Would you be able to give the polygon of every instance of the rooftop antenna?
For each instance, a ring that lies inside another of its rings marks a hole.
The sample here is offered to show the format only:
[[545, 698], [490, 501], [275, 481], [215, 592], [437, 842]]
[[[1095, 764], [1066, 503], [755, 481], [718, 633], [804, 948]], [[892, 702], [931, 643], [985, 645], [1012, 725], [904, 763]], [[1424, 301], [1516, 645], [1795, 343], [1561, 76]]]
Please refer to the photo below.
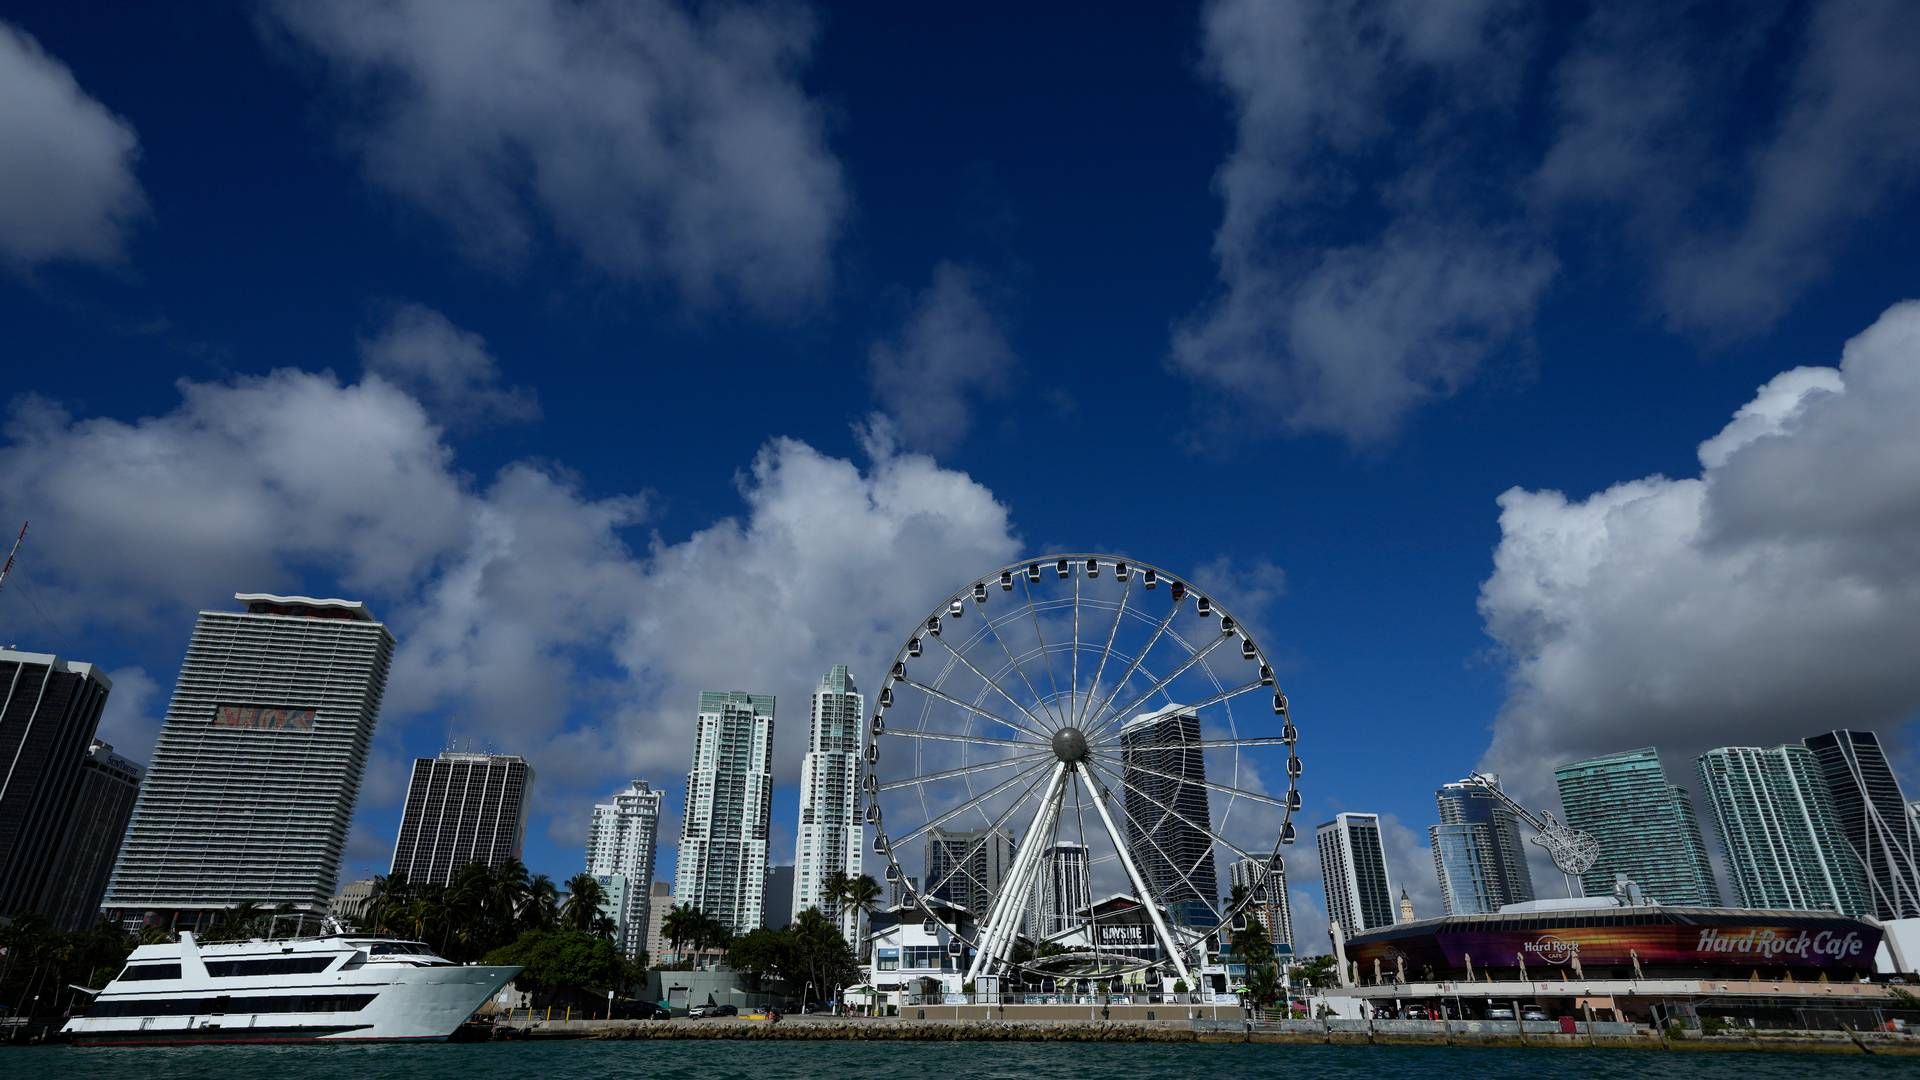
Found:
[[21, 547], [30, 522], [24, 522], [4, 564], [0, 564], [0, 588], [4, 588], [4, 584], [13, 567], [17, 554]]

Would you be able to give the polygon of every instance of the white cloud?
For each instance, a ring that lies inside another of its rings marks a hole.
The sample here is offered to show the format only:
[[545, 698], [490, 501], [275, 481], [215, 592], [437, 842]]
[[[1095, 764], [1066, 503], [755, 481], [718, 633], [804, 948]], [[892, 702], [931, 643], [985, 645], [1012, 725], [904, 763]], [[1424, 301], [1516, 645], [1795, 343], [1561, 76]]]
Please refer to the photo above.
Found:
[[352, 102], [348, 141], [370, 181], [446, 222], [474, 254], [501, 265], [526, 257], [543, 227], [596, 268], [621, 279], [670, 282], [696, 302], [733, 292], [771, 309], [820, 295], [828, 285], [830, 256], [847, 200], [839, 164], [826, 148], [821, 111], [797, 81], [814, 39], [812, 21], [801, 8], [731, 5], [690, 13], [668, 0], [629, 3], [491, 0], [451, 5], [425, 0], [342, 0], [328, 4], [278, 3], [276, 24], [318, 57]]
[[142, 764], [148, 761], [163, 722], [167, 702], [164, 689], [142, 667], [123, 667], [107, 673], [112, 687], [98, 725], [96, 737], [113, 745], [117, 753]]
[[968, 271], [944, 261], [935, 268], [931, 285], [918, 296], [912, 312], [896, 339], [873, 344], [868, 359], [874, 394], [908, 445], [936, 451], [950, 450], [960, 442], [970, 427], [973, 398], [1003, 396], [1015, 362], [1014, 353]]
[[537, 399], [530, 389], [500, 386], [500, 368], [480, 335], [457, 327], [441, 313], [416, 303], [398, 306], [378, 333], [360, 343], [364, 369], [400, 386], [428, 406], [435, 416], [447, 423], [476, 426], [492, 421], [513, 422], [535, 420], [541, 415]]
[[1482, 767], [1498, 770], [1518, 793], [1537, 798], [1551, 789], [1551, 767], [1585, 754], [1658, 744], [1676, 781], [1690, 775], [1692, 755], [1716, 745], [1771, 745], [1842, 725], [1893, 729], [1920, 706], [1920, 489], [1920, 426], [1920, 301], [1898, 304], [1846, 345], [1839, 368], [1799, 368], [1775, 377], [1719, 434], [1701, 443], [1699, 477], [1632, 479], [1578, 501], [1555, 491], [1510, 490], [1500, 497], [1502, 538], [1479, 602], [1488, 631], [1511, 656], [1510, 692]]
[[0, 147], [5, 147], [5, 176], [0, 185], [0, 264], [24, 271], [57, 260], [115, 262], [122, 257], [128, 229], [146, 212], [147, 202], [133, 171], [139, 143], [132, 127], [79, 87], [70, 70], [26, 34], [0, 22]]
[[[1465, 385], [1485, 359], [1522, 334], [1556, 266], [1537, 242], [1518, 229], [1482, 222], [1454, 191], [1461, 166], [1484, 166], [1460, 151], [1485, 107], [1508, 100], [1517, 68], [1515, 14], [1506, 3], [1369, 7], [1223, 0], [1209, 7], [1205, 26], [1206, 70], [1228, 92], [1236, 113], [1236, 147], [1217, 175], [1225, 213], [1214, 243], [1224, 293], [1174, 332], [1172, 363], [1243, 421], [1277, 422], [1293, 431], [1330, 431], [1362, 445], [1390, 439], [1413, 408]], [[1416, 136], [1397, 140], [1389, 115], [1398, 96], [1417, 92], [1423, 106]], [[1349, 167], [1362, 159], [1387, 162], [1394, 178], [1377, 190], [1359, 190]], [[1383, 221], [1333, 241], [1323, 223], [1354, 214]]]

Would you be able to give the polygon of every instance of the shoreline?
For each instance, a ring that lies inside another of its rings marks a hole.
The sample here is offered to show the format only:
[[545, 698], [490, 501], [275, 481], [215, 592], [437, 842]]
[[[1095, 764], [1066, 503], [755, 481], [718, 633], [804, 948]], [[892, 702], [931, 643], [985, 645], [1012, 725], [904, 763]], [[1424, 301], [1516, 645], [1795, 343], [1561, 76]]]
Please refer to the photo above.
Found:
[[857, 1041], [914, 1042], [1122, 1042], [1168, 1044], [1254, 1043], [1279, 1045], [1420, 1046], [1704, 1052], [1759, 1052], [1920, 1056], [1920, 1037], [1879, 1033], [1811, 1032], [1788, 1035], [1702, 1036], [1673, 1040], [1651, 1030], [1632, 1034], [1531, 1034], [1421, 1033], [1354, 1030], [1279, 1030], [1236, 1026], [1229, 1022], [1203, 1026], [1182, 1023], [944, 1020], [783, 1021], [779, 1023], [720, 1019], [695, 1021], [541, 1021], [496, 1033], [492, 1041], [610, 1040]]

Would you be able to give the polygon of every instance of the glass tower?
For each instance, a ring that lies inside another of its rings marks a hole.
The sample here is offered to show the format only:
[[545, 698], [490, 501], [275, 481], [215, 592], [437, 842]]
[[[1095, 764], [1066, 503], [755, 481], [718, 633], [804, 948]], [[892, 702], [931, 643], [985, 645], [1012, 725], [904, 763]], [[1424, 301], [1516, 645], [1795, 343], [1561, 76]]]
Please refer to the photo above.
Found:
[[1592, 834], [1600, 842], [1600, 857], [1580, 881], [1587, 896], [1603, 896], [1613, 891], [1616, 875], [1624, 875], [1652, 899], [1671, 906], [1719, 906], [1721, 899], [1692, 804], [1685, 791], [1667, 781], [1655, 748], [1644, 748], [1562, 765], [1554, 772], [1568, 826]]
[[1375, 814], [1346, 812], [1319, 827], [1316, 835], [1329, 918], [1350, 936], [1366, 930], [1391, 926], [1396, 922], [1394, 892], [1384, 853], [1379, 817]]
[[1863, 869], [1875, 917], [1883, 919], [1920, 917], [1920, 829], [1873, 731], [1838, 730], [1807, 738], [1804, 742], [1818, 762], [1834, 802], [1838, 824], [1854, 861]]
[[1813, 754], [1799, 743], [1771, 748], [1729, 747], [1708, 751], [1696, 761], [1702, 786], [1712, 808], [1739, 902], [1748, 908], [1830, 909], [1852, 916], [1871, 912], [1865, 878], [1845, 843], [1830, 790]]
[[[825, 895], [824, 883], [835, 872], [856, 876], [861, 872], [864, 832], [859, 820], [860, 757], [862, 749], [864, 700], [845, 665], [836, 665], [824, 676], [812, 696], [808, 749], [802, 763], [795, 863], [791, 869], [790, 910], [794, 916], [812, 907], [825, 912], [837, 910], [834, 902]], [[837, 912], [842, 933], [851, 945], [858, 945], [860, 910], [850, 907]]]
[[1210, 929], [1219, 921], [1212, 904], [1219, 884], [1212, 847], [1210, 811], [1204, 761], [1197, 715], [1183, 706], [1174, 705], [1134, 717], [1121, 728], [1121, 746], [1129, 852], [1149, 890], [1177, 924]]
[[447, 886], [467, 864], [478, 863], [492, 867], [521, 856], [528, 792], [533, 772], [521, 756], [445, 751], [435, 758], [415, 758], [389, 874], [403, 877], [409, 884]]
[[[111, 683], [87, 663], [67, 661], [52, 655], [0, 649], [0, 915], [12, 916], [34, 912], [55, 916], [56, 896], [64, 886], [61, 847], [75, 815], [86, 764]], [[90, 911], [84, 925], [93, 921]]]
[[1005, 830], [996, 830], [990, 835], [984, 830], [948, 830], [936, 827], [927, 832], [925, 859], [925, 879], [931, 896], [966, 909], [976, 920], [984, 921], [993, 899], [999, 892], [1013, 862], [1015, 842]]
[[1428, 831], [1446, 915], [1491, 914], [1506, 904], [1532, 901], [1535, 896], [1516, 813], [1505, 803], [1478, 784], [1461, 781], [1445, 784], [1435, 793], [1440, 822]]
[[1078, 842], [1062, 841], [1049, 846], [1042, 854], [1042, 864], [1035, 888], [1035, 901], [1032, 907], [1031, 933], [1037, 939], [1048, 938], [1083, 925], [1088, 919], [1081, 913], [1091, 904], [1089, 851], [1086, 846]]
[[358, 601], [237, 593], [246, 610], [200, 612], [104, 904], [127, 919], [172, 920], [183, 928], [212, 922], [222, 910], [248, 900], [269, 908], [285, 902], [298, 912], [325, 913], [330, 905], [390, 666], [395, 639]]
[[737, 936], [763, 926], [768, 868], [768, 833], [771, 803], [775, 698], [771, 695], [706, 691], [700, 695], [693, 762], [688, 774], [683, 833], [676, 865], [675, 900], [713, 916]]

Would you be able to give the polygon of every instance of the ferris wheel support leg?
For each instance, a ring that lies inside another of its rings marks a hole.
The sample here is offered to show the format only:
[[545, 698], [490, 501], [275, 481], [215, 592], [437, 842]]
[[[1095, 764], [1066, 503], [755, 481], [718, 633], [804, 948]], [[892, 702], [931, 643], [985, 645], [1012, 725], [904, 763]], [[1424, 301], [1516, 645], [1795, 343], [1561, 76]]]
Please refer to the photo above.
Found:
[[1182, 949], [1168, 927], [1118, 831], [1102, 796], [1103, 789], [1094, 783], [1092, 775], [1084, 763], [1075, 764], [1094, 796], [1092, 801], [1112, 841], [1131, 884], [1146, 910], [1163, 948], [1172, 961], [1182, 982], [1191, 989], [1195, 984]]
[[[985, 925], [981, 927], [979, 947], [966, 975], [966, 981], [974, 981], [1002, 952], [1001, 939], [1012, 940], [1004, 931], [1015, 925], [1025, 906], [1025, 899], [1018, 885], [1029, 876], [1028, 865], [1037, 862], [1038, 843], [1022, 844], [1004, 886], [991, 905]], [[1065, 762], [1057, 762], [1037, 808], [1028, 837], [1035, 838], [1045, 835], [1044, 829], [1062, 792], [1067, 769]]]

